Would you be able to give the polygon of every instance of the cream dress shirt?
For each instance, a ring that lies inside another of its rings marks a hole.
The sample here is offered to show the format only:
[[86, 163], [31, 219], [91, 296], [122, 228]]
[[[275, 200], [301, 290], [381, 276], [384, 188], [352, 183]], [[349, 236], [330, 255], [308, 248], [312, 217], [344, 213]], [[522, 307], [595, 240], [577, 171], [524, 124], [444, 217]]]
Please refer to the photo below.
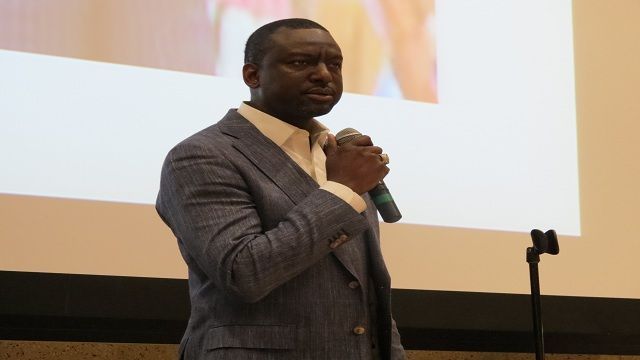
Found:
[[323, 148], [330, 130], [313, 118], [310, 132], [287, 123], [252, 107], [246, 103], [242, 103], [238, 109], [238, 113], [244, 117], [260, 130], [259, 131], [277, 145], [299, 166], [319, 184], [321, 189], [332, 193], [351, 205], [358, 212], [363, 212], [366, 208], [366, 204], [360, 195], [352, 191], [349, 187], [334, 181], [328, 181], [325, 168], [326, 157]]

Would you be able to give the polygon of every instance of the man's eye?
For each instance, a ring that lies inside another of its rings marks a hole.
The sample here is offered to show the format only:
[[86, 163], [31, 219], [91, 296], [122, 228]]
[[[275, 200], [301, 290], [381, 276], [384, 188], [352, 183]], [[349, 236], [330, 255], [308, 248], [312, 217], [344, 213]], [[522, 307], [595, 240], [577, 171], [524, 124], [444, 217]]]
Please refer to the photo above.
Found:
[[341, 69], [342, 67], [342, 62], [340, 61], [335, 61], [337, 62], [330, 63], [330, 66], [336, 69]]
[[295, 60], [291, 61], [291, 64], [295, 66], [303, 66], [308, 65], [308, 61], [304, 60]]

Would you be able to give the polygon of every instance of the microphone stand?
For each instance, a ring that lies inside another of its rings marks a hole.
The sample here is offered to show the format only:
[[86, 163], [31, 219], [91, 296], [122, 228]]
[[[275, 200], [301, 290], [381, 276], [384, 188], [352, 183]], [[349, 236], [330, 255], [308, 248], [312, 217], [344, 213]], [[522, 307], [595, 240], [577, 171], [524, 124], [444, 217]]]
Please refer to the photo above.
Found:
[[547, 253], [554, 255], [559, 254], [559, 247], [556, 234], [554, 230], [549, 230], [545, 233], [535, 229], [530, 232], [534, 246], [526, 249], [526, 260], [529, 265], [533, 322], [534, 338], [536, 360], [544, 360], [544, 348], [543, 329], [541, 309], [539, 279], [538, 264], [540, 261], [540, 254]]

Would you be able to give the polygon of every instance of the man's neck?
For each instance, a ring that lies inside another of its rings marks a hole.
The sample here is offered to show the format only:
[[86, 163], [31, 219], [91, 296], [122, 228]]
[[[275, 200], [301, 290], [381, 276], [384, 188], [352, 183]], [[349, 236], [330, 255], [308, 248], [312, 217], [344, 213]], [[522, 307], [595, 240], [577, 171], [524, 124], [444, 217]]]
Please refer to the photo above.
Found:
[[246, 101], [245, 103], [254, 108], [260, 111], [270, 115], [282, 121], [299, 128], [307, 131], [311, 133], [313, 129], [313, 118], [305, 119], [302, 120], [298, 119], [290, 119], [284, 116], [269, 111], [260, 105], [255, 103], [251, 101]]

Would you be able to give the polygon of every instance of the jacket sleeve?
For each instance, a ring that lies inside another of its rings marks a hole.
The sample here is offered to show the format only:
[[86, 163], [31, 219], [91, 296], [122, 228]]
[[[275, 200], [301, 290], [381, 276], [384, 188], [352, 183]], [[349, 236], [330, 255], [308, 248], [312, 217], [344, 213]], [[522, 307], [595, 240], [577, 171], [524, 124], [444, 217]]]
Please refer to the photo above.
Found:
[[367, 220], [341, 199], [327, 191], [319, 189], [313, 191], [302, 201], [291, 208], [283, 219], [274, 228], [264, 231], [250, 189], [240, 173], [221, 151], [197, 144], [182, 143], [170, 152], [163, 165], [159, 195], [156, 204], [157, 211], [181, 243], [188, 255], [197, 265], [216, 285], [245, 302], [256, 302], [327, 255], [333, 250], [330, 245], [340, 235], [356, 235], [369, 227]]

